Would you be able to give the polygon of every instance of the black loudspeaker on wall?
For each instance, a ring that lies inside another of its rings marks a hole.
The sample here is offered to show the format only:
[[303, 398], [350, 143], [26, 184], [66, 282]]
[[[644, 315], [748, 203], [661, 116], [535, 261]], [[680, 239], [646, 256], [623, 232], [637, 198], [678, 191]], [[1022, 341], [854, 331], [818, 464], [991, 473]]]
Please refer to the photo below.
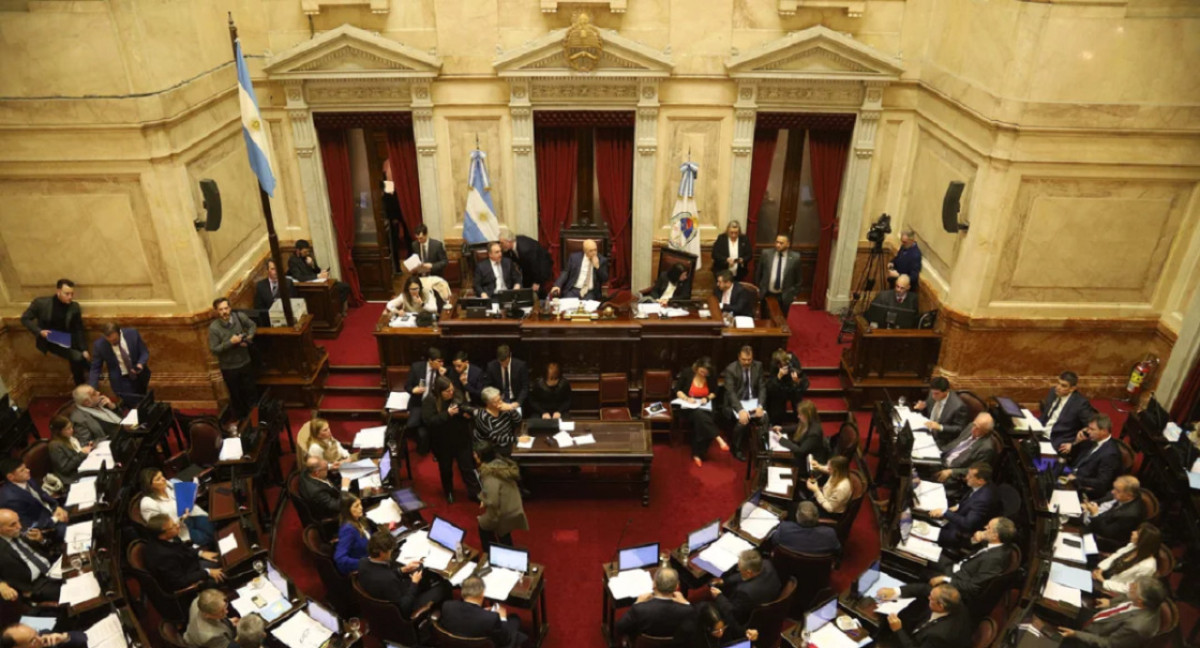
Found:
[[215, 231], [219, 229], [222, 219], [222, 210], [220, 193], [216, 181], [211, 179], [201, 179], [199, 184], [203, 197], [203, 204], [206, 214], [206, 220], [194, 220], [195, 230]]
[[951, 233], [955, 233], [968, 230], [969, 226], [967, 223], [958, 223], [958, 216], [960, 209], [960, 199], [965, 187], [964, 182], [952, 181], [949, 184], [944, 196], [942, 212], [943, 226], [946, 232]]

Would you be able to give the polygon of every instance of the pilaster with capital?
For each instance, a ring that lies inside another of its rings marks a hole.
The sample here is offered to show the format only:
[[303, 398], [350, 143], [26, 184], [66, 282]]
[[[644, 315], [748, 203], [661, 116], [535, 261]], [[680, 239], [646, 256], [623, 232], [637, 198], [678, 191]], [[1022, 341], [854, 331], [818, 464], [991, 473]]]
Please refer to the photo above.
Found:
[[534, 152], [534, 132], [532, 110], [530, 80], [525, 78], [512, 78], [510, 82], [510, 113], [512, 124], [512, 148], [514, 176], [514, 203], [516, 210], [516, 216], [514, 222], [516, 232], [538, 239], [537, 179]]
[[316, 249], [322, 251], [321, 259], [327, 264], [331, 275], [338, 277], [342, 276], [335, 235], [332, 228], [331, 209], [327, 193], [322, 161], [319, 151], [317, 136], [311, 112], [305, 99], [303, 81], [285, 83], [286, 108], [292, 129], [292, 134], [300, 175], [311, 240]]
[[411, 83], [411, 101], [414, 138], [417, 154], [417, 167], [423, 217], [431, 238], [444, 239], [443, 219], [440, 213], [440, 204], [437, 180], [437, 146], [433, 123], [433, 107], [429, 80], [422, 80]]
[[659, 111], [658, 90], [658, 79], [644, 79], [639, 82], [637, 111], [634, 136], [636, 147], [633, 170], [634, 177], [632, 203], [632, 236], [631, 285], [635, 290], [651, 283], [652, 244], [654, 236], [654, 211], [655, 173], [658, 147], [657, 130]]
[[735, 116], [731, 168], [731, 183], [729, 219], [740, 223], [744, 232], [748, 216], [749, 188], [757, 113], [757, 85], [749, 81], [740, 81], [738, 85], [737, 98], [734, 106]]

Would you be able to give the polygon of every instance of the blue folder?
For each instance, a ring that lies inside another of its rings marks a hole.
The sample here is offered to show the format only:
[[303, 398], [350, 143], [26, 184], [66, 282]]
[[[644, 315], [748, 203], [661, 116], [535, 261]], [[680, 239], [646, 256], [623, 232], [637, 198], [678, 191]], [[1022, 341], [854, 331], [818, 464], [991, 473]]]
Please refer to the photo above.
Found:
[[178, 482], [174, 486], [177, 508], [177, 516], [183, 516], [186, 510], [194, 508], [197, 491], [197, 485], [193, 482]]

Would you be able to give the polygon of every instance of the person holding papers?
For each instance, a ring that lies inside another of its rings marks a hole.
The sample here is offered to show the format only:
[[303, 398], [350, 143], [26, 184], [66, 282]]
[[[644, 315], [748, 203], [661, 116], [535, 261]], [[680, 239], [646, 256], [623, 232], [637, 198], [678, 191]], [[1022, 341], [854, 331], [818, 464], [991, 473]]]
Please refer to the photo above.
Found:
[[1169, 596], [1166, 587], [1154, 576], [1145, 576], [1138, 579], [1130, 585], [1128, 594], [1111, 599], [1097, 599], [1099, 610], [1084, 624], [1087, 630], [1075, 630], [1063, 627], [1058, 628], [1064, 639], [1061, 645], [1065, 648], [1136, 648], [1157, 635], [1160, 628], [1160, 608]]
[[572, 390], [569, 381], [561, 375], [560, 365], [556, 362], [549, 362], [546, 366], [545, 375], [534, 382], [528, 401], [531, 417], [546, 419], [565, 419], [570, 417], [570, 410]]
[[578, 298], [584, 300], [602, 301], [604, 285], [608, 282], [608, 259], [599, 254], [596, 241], [589, 239], [584, 241], [582, 252], [572, 253], [555, 284], [548, 294], [550, 296], [560, 295], [565, 298]]
[[348, 575], [357, 569], [360, 560], [368, 555], [368, 540], [375, 524], [365, 517], [361, 500], [350, 493], [343, 493], [341, 499], [338, 538], [336, 543], [333, 558], [338, 571], [344, 575]]
[[336, 517], [340, 511], [340, 500], [341, 490], [328, 480], [329, 465], [324, 459], [315, 457], [308, 457], [305, 463], [305, 472], [301, 475], [299, 487], [300, 496], [309, 507], [315, 520], [326, 520]]
[[831, 458], [827, 464], [821, 465], [814, 462], [810, 467], [812, 471], [826, 473], [830, 475], [823, 485], [819, 485], [816, 476], [811, 473], [806, 483], [806, 487], [815, 501], [825, 512], [839, 517], [845, 510], [852, 496], [852, 485], [849, 475], [849, 461], [846, 457], [839, 455]]
[[69, 416], [76, 429], [76, 437], [81, 444], [95, 443], [113, 438], [120, 429], [122, 418], [117, 411], [117, 405], [100, 392], [90, 385], [84, 384], [76, 387], [72, 392], [72, 397], [75, 407]]
[[810, 400], [803, 400], [796, 409], [798, 422], [789, 435], [786, 428], [779, 426], [772, 427], [772, 431], [777, 438], [777, 442], [792, 453], [794, 463], [798, 470], [798, 477], [808, 478], [809, 472], [809, 457], [818, 463], [828, 462], [831, 452], [831, 448], [828, 440], [824, 434], [815, 404]]
[[15, 600], [19, 596], [33, 602], [59, 602], [62, 580], [49, 575], [56, 556], [46, 556], [38, 550], [46, 539], [40, 529], [32, 528], [23, 534], [24, 528], [17, 513], [8, 509], [0, 509], [0, 582], [0, 592], [5, 600]]
[[689, 279], [688, 268], [681, 263], [675, 263], [670, 268], [659, 275], [649, 294], [650, 298], [664, 306], [674, 300], [686, 300], [691, 299], [692, 283]]
[[1001, 505], [995, 487], [991, 484], [992, 468], [988, 463], [977, 463], [968, 469], [966, 484], [970, 490], [960, 499], [957, 505], [951, 507], [947, 510], [935, 509], [929, 512], [930, 517], [944, 520], [945, 524], [939, 532], [938, 543], [944, 547], [957, 547], [986, 525], [990, 519], [1000, 512]]
[[1102, 499], [1082, 503], [1085, 530], [1094, 534], [1098, 543], [1103, 549], [1106, 545], [1112, 548], [1119, 547], [1145, 517], [1145, 508], [1142, 500], [1139, 479], [1130, 475], [1124, 475], [1115, 480], [1111, 492]]
[[740, 461], [746, 461], [746, 447], [752, 420], [761, 422], [765, 413], [764, 406], [766, 402], [765, 379], [762, 363], [754, 359], [752, 346], [746, 345], [739, 350], [738, 359], [724, 369], [725, 401], [725, 409], [733, 419], [732, 445], [734, 458]]
[[454, 504], [453, 483], [453, 465], [457, 463], [461, 479], [466, 487], [470, 499], [477, 499], [480, 488], [476, 475], [472, 451], [472, 426], [463, 395], [447, 377], [439, 376], [434, 382], [432, 395], [422, 401], [422, 417], [430, 433], [433, 453], [437, 461], [442, 487], [448, 503]]
[[461, 588], [462, 600], [447, 600], [441, 607], [440, 626], [449, 633], [467, 638], [489, 638], [497, 648], [516, 648], [524, 644], [527, 638], [520, 630], [520, 619], [514, 615], [510, 616], [503, 606], [495, 604], [489, 608], [484, 608], [484, 595], [485, 587], [483, 579], [477, 576], [471, 576], [464, 581]]
[[82, 446], [74, 436], [74, 427], [66, 417], [60, 416], [54, 416], [49, 423], [50, 433], [50, 439], [48, 445], [48, 451], [53, 472], [65, 483], [75, 483], [77, 476], [78, 468], [95, 446], [91, 443]]
[[798, 412], [803, 398], [809, 387], [810, 382], [795, 354], [785, 349], [778, 349], [772, 354], [769, 368], [765, 369], [766, 377], [766, 408], [769, 421], [776, 424], [782, 423], [787, 420], [786, 405], [791, 402], [793, 412]]
[[692, 428], [692, 439], [691, 444], [693, 461], [697, 467], [701, 467], [709, 446], [715, 439], [722, 451], [729, 451], [729, 446], [719, 435], [712, 409], [712, 403], [716, 397], [718, 383], [709, 358], [705, 356], [695, 361], [690, 368], [685, 368], [677, 378], [674, 388], [676, 399], [692, 405], [708, 406], [705, 408], [679, 408], [679, 417], [684, 425], [690, 424]]
[[795, 521], [783, 521], [774, 529], [770, 538], [774, 545], [795, 552], [814, 555], [836, 554], [841, 551], [841, 546], [834, 527], [819, 524], [819, 512], [815, 503], [808, 501], [801, 501], [795, 507]]
[[148, 572], [166, 592], [176, 592], [197, 583], [222, 582], [226, 579], [224, 573], [218, 566], [220, 557], [216, 552], [198, 550], [179, 539], [180, 525], [170, 516], [159, 513], [146, 520], [146, 527], [155, 537], [146, 542], [143, 558]]
[[499, 455], [510, 457], [522, 422], [520, 413], [516, 404], [503, 401], [500, 390], [493, 387], [487, 387], [482, 391], [481, 396], [485, 404], [482, 408], [468, 407], [467, 411], [474, 419], [474, 437], [477, 442], [487, 442]]
[[131, 327], [119, 327], [116, 323], [108, 322], [101, 327], [101, 337], [94, 341], [88, 383], [97, 388], [102, 367], [107, 365], [110, 388], [120, 399], [128, 398], [147, 393], [151, 373], [148, 367], [149, 351], [137, 330]]
[[331, 427], [327, 420], [315, 417], [310, 423], [310, 441], [307, 452], [307, 456], [322, 458], [328, 463], [331, 470], [338, 470], [343, 462], [352, 461], [354, 456], [334, 438]]
[[357, 576], [359, 585], [366, 593], [374, 598], [387, 601], [397, 606], [404, 617], [409, 619], [413, 612], [429, 603], [436, 605], [452, 598], [451, 586], [447, 581], [426, 575], [419, 561], [413, 561], [399, 567], [395, 564], [393, 555], [397, 546], [397, 540], [388, 530], [382, 529], [372, 534], [367, 545], [368, 556], [359, 560]]
[[411, 274], [404, 284], [402, 292], [396, 297], [388, 302], [385, 307], [388, 312], [396, 315], [401, 314], [417, 314], [424, 312], [436, 315], [441, 307], [437, 293], [424, 287], [420, 278]]
[[88, 639], [86, 633], [78, 631], [64, 632], [46, 632], [40, 633], [32, 627], [22, 624], [15, 624], [5, 629], [0, 640], [0, 645], [13, 648], [88, 648]]
[[720, 309], [723, 313], [729, 313], [735, 316], [753, 317], [756, 305], [754, 296], [739, 283], [735, 283], [731, 274], [727, 271], [717, 272], [717, 290], [714, 295], [718, 298]]
[[1109, 592], [1124, 594], [1128, 593], [1132, 583], [1144, 576], [1155, 576], [1158, 567], [1157, 559], [1161, 543], [1161, 532], [1151, 523], [1143, 523], [1131, 534], [1129, 543], [1100, 562], [1097, 569], [1093, 570], [1094, 579], [1100, 582], [1103, 589]]
[[520, 477], [517, 464], [502, 454], [490, 443], [482, 442], [475, 445], [475, 453], [481, 485], [480, 506], [484, 511], [477, 517], [483, 550], [488, 552], [492, 542], [513, 546], [512, 530], [528, 530], [529, 526], [523, 507], [522, 493], [518, 485]]
[[969, 409], [959, 396], [951, 389], [949, 381], [943, 375], [931, 379], [928, 397], [916, 403], [913, 409], [919, 412], [929, 420], [927, 427], [935, 436], [939, 443], [945, 443], [959, 436], [968, 423]]
[[21, 324], [35, 336], [36, 349], [44, 354], [50, 353], [68, 361], [75, 385], [86, 383], [91, 357], [86, 346], [86, 334], [83, 326], [81, 307], [74, 301], [75, 283], [69, 279], [63, 278], [56, 281], [56, 291], [55, 295], [35, 298], [21, 316]]
[[653, 591], [639, 596], [633, 605], [616, 624], [617, 636], [628, 636], [630, 645], [634, 644], [638, 635], [646, 635], [654, 637], [672, 637], [676, 646], [689, 646], [696, 630], [697, 614], [696, 610], [679, 591], [679, 575], [673, 568], [660, 568], [654, 578]]
[[213, 547], [216, 541], [216, 532], [206, 512], [194, 503], [195, 489], [193, 484], [189, 489], [193, 503], [184, 512], [182, 516], [178, 515], [178, 505], [175, 493], [175, 487], [166, 479], [161, 471], [155, 468], [147, 468], [142, 470], [139, 476], [142, 496], [138, 506], [143, 520], [148, 520], [155, 515], [163, 514], [177, 521], [182, 519], [183, 523], [179, 531], [179, 537], [184, 542], [203, 547]]
[[422, 419], [422, 400], [436, 378], [447, 375], [448, 371], [443, 357], [440, 350], [435, 347], [429, 347], [426, 351], [426, 360], [414, 362], [411, 366], [406, 383], [406, 390], [410, 395], [408, 410], [409, 414], [406, 426], [407, 430], [414, 430], [417, 437], [417, 453], [424, 455], [430, 453], [430, 434]]
[[497, 292], [507, 290], [516, 290], [521, 288], [522, 277], [519, 266], [503, 256], [502, 245], [498, 242], [490, 242], [488, 246], [488, 258], [478, 263], [475, 268], [473, 286], [475, 295], [482, 298], [494, 298]]
[[412, 248], [412, 253], [417, 255], [422, 264], [416, 268], [416, 272], [421, 275], [430, 275], [442, 276], [449, 262], [444, 244], [440, 241], [429, 237], [428, 227], [422, 222], [414, 230], [414, 244]]
[[1074, 460], [1070, 463], [1072, 471], [1067, 477], [1067, 481], [1073, 481], [1080, 492], [1091, 498], [1099, 498], [1107, 494], [1122, 468], [1122, 458], [1118, 443], [1112, 440], [1112, 421], [1106, 414], [1096, 414], [1090, 418], [1087, 428], [1078, 433], [1075, 443], [1062, 444], [1069, 452], [1074, 449]]
[[1094, 411], [1088, 399], [1077, 391], [1078, 377], [1074, 372], [1067, 371], [1062, 373], [1041, 403], [1039, 420], [1049, 433], [1051, 445], [1065, 454], [1068, 450], [1059, 450], [1063, 444], [1069, 444], [1075, 439], [1078, 432], [1086, 427]]
[[770, 561], [763, 558], [756, 549], [747, 549], [738, 556], [737, 572], [726, 578], [713, 580], [709, 589], [715, 604], [730, 627], [733, 636], [744, 636], [751, 613], [761, 605], [776, 600], [783, 588], [779, 576]]
[[975, 626], [962, 602], [960, 593], [953, 584], [943, 583], [932, 588], [928, 596], [929, 616], [913, 626], [913, 631], [905, 628], [899, 617], [895, 614], [887, 616], [888, 625], [901, 648], [960, 648], [971, 645], [971, 639]]
[[523, 361], [514, 357], [509, 345], [501, 345], [497, 347], [496, 359], [489, 362], [486, 367], [485, 381], [488, 386], [498, 389], [504, 403], [511, 403], [519, 407], [524, 405], [528, 396], [530, 382], [528, 365]]
[[192, 601], [189, 611], [189, 621], [183, 637], [184, 643], [191, 648], [225, 648], [235, 637], [236, 633], [234, 625], [228, 614], [228, 603], [224, 593], [215, 589], [205, 589]]
[[994, 420], [990, 413], [982, 412], [977, 415], [972, 424], [955, 439], [947, 444], [939, 446], [945, 468], [936, 473], [936, 481], [945, 483], [953, 479], [961, 479], [966, 476], [969, 467], [981, 462], [991, 463], [994, 459], [994, 449], [989, 437], [994, 428]]
[[65, 537], [66, 523], [69, 519], [67, 511], [58, 505], [57, 501], [43, 491], [40, 483], [31, 478], [29, 468], [19, 459], [9, 457], [0, 462], [0, 473], [4, 474], [6, 481], [0, 488], [0, 507], [17, 512], [23, 527], [51, 532], [60, 540]]
[[728, 223], [725, 233], [718, 235], [712, 249], [712, 270], [714, 274], [727, 270], [736, 281], [743, 281], [748, 273], [748, 268], [752, 253], [752, 244], [747, 237], [742, 236], [740, 223], [734, 219]]
[[456, 388], [466, 396], [469, 404], [482, 405], [481, 391], [486, 387], [486, 379], [484, 370], [478, 366], [470, 364], [469, 353], [461, 350], [456, 353], [452, 362], [453, 371], [448, 375], [456, 384]]

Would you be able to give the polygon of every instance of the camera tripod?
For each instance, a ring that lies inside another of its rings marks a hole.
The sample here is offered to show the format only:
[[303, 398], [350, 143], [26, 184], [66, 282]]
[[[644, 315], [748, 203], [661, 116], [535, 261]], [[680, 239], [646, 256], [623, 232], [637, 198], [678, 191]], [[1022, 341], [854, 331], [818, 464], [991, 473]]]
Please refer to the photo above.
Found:
[[877, 286], [886, 285], [887, 277], [887, 266], [883, 260], [883, 240], [881, 236], [878, 240], [872, 241], [872, 245], [859, 283], [851, 294], [851, 300], [843, 313], [840, 327], [837, 338], [837, 343], [842, 345], [845, 334], [853, 335], [857, 325], [856, 320], [857, 316], [864, 312], [874, 298]]

